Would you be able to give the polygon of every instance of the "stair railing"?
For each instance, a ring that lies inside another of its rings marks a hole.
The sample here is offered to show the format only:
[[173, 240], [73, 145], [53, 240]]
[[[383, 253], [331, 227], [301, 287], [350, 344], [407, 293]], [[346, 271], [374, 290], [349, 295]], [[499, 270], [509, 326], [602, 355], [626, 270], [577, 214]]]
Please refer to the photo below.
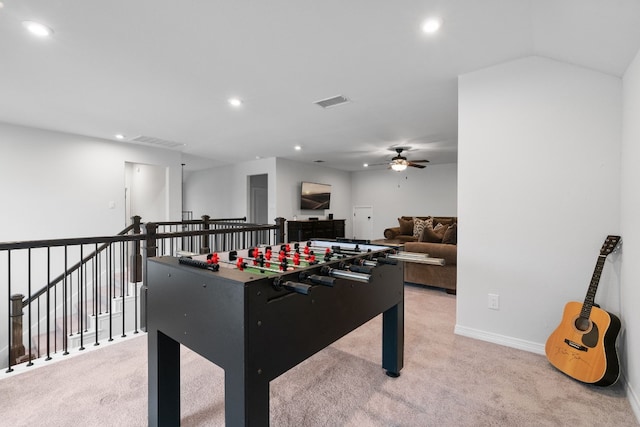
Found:
[[[63, 239], [0, 243], [0, 286], [6, 279], [7, 305], [0, 303], [0, 307], [7, 307], [6, 327], [0, 326], [0, 367], [5, 359], [8, 373], [17, 364], [26, 362], [26, 366], [32, 366], [34, 360], [46, 355], [46, 361], [55, 353], [69, 354], [71, 348], [82, 350], [92, 342], [95, 347], [105, 340], [111, 341], [118, 336], [125, 337], [128, 332], [137, 333], [145, 328], [146, 257], [210, 252], [211, 246], [217, 251], [238, 249], [260, 244], [274, 244], [285, 241], [283, 218], [277, 218], [275, 225], [247, 224], [245, 218], [212, 219], [205, 215], [201, 221], [142, 223], [139, 217], [133, 217], [133, 224], [114, 236]], [[32, 293], [35, 283], [46, 284]], [[8, 332], [4, 339], [2, 330]], [[3, 340], [7, 345], [3, 350]]]

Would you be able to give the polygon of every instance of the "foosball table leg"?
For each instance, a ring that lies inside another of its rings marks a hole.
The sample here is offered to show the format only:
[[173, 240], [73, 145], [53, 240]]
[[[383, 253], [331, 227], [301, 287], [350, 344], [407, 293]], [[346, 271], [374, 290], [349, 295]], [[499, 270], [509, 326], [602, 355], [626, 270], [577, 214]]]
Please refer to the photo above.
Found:
[[148, 414], [149, 425], [153, 427], [170, 426], [180, 426], [180, 344], [158, 330], [150, 330], [148, 334], [148, 349], [149, 401]]
[[243, 366], [239, 366], [238, 369], [225, 369], [225, 425], [230, 426], [269, 426], [269, 381], [259, 377], [263, 374], [256, 372], [244, 372]]
[[395, 378], [400, 376], [400, 371], [403, 367], [404, 331], [404, 310], [403, 301], [383, 312], [382, 355], [382, 366], [388, 376]]

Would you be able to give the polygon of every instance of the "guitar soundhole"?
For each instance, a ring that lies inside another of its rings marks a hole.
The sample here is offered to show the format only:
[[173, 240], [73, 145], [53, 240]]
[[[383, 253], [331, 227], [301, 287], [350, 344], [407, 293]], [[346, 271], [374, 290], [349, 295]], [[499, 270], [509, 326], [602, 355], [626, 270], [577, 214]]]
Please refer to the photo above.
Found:
[[588, 318], [580, 317], [578, 317], [575, 322], [575, 324], [576, 328], [580, 331], [587, 331], [590, 327], [590, 322]]

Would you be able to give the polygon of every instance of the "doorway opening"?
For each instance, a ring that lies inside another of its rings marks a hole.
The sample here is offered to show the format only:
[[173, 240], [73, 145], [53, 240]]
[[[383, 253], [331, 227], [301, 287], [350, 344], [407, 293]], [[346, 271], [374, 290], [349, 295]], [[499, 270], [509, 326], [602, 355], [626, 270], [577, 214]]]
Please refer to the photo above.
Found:
[[155, 222], [168, 220], [169, 207], [168, 206], [168, 187], [169, 171], [167, 167], [155, 165], [137, 163], [125, 162], [125, 226], [131, 225], [131, 216], [138, 215], [141, 217], [143, 222]]
[[268, 174], [260, 174], [258, 175], [252, 175], [248, 177], [248, 181], [249, 189], [248, 194], [249, 198], [248, 203], [248, 218], [249, 222], [257, 224], [268, 224]]

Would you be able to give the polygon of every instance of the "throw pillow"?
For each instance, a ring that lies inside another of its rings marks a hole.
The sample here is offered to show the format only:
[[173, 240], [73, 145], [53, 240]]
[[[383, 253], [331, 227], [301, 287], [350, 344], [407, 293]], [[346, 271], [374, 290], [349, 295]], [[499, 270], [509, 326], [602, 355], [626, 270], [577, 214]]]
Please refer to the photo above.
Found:
[[399, 226], [401, 235], [411, 235], [413, 234], [414, 222], [412, 219], [408, 220], [403, 218], [398, 218]]
[[444, 234], [442, 241], [442, 243], [447, 244], [457, 245], [457, 223], [453, 223], [452, 225], [448, 227]]
[[445, 226], [435, 228], [431, 226], [427, 226], [423, 231], [420, 241], [424, 242], [437, 243], [442, 243], [443, 237], [445, 230]]
[[413, 232], [413, 236], [416, 241], [419, 241], [424, 229], [428, 224], [431, 225], [432, 223], [431, 217], [426, 220], [423, 220], [419, 218], [415, 217], [413, 219], [414, 225]]

